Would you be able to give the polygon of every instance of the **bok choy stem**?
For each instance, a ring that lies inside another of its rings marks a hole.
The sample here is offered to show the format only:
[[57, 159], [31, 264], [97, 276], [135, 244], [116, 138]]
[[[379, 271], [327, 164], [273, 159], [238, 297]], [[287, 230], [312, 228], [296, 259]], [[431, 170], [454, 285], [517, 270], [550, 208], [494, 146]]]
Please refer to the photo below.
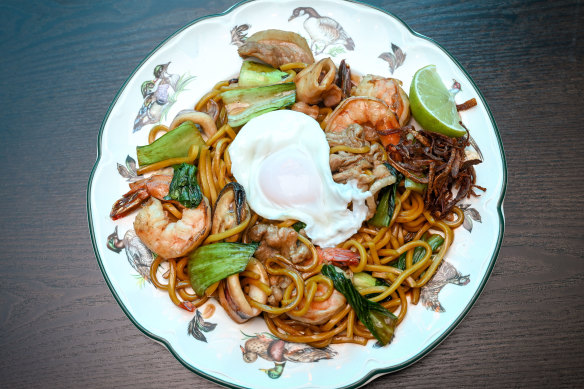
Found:
[[253, 118], [268, 112], [294, 104], [296, 97], [295, 84], [292, 82], [241, 89], [234, 89], [223, 92], [221, 95], [227, 111], [228, 119], [228, 124], [232, 127], [237, 127], [243, 125]]

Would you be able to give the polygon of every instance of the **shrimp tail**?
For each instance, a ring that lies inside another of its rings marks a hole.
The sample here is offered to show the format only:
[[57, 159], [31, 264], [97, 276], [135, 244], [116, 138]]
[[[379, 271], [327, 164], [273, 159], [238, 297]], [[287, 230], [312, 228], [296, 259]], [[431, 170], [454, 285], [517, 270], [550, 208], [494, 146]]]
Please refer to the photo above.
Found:
[[129, 213], [135, 209], [143, 202], [151, 196], [148, 193], [145, 189], [139, 189], [137, 190], [133, 190], [127, 193], [120, 199], [115, 202], [110, 213], [111, 220], [116, 220], [125, 216]]

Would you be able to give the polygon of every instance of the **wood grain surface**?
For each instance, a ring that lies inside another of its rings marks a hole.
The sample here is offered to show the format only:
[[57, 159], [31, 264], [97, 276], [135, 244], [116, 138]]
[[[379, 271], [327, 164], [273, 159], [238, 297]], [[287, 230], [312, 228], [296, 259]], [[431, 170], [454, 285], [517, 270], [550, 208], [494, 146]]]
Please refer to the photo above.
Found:
[[[96, 158], [98, 131], [109, 105], [128, 75], [162, 40], [195, 18], [227, 10], [235, 1], [37, 1], [3, 0], [0, 4], [0, 288], [0, 387], [13, 388], [81, 387], [85, 388], [140, 387], [212, 388], [219, 387], [184, 368], [165, 347], [144, 336], [124, 314], [105, 283], [91, 245], [86, 212], [86, 192], [89, 175]], [[370, 2], [399, 16], [415, 30], [442, 44], [466, 68], [486, 97], [499, 127], [508, 163], [508, 185], [505, 203], [506, 231], [498, 261], [483, 294], [456, 330], [438, 347], [414, 366], [374, 380], [367, 388], [406, 387], [581, 387], [584, 380], [584, 113], [584, 10], [580, 1], [419, 0], [410, 2], [380, 1]]]

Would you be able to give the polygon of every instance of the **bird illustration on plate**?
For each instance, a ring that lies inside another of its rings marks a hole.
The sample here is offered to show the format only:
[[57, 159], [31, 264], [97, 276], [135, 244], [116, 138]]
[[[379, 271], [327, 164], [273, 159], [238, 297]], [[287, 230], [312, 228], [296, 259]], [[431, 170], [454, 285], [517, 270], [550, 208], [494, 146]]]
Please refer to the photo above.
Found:
[[138, 273], [142, 281], [150, 281], [150, 267], [154, 259], [154, 255], [143, 243], [132, 229], [126, 231], [123, 239], [120, 239], [118, 235], [118, 226], [116, 226], [113, 233], [107, 237], [107, 248], [114, 252], [119, 253], [124, 249], [129, 263]]
[[302, 16], [307, 16], [303, 23], [304, 28], [308, 34], [311, 40], [310, 47], [315, 55], [322, 54], [327, 48], [331, 47], [328, 54], [334, 56], [344, 51], [340, 48], [341, 46], [348, 50], [354, 50], [355, 44], [351, 37], [345, 31], [341, 25], [335, 20], [326, 16], [321, 16], [313, 7], [299, 7], [294, 9], [288, 20], [289, 21]]
[[171, 62], [167, 62], [169, 63], [156, 65], [153, 71], [154, 79], [144, 81], [141, 85], [141, 93], [144, 100], [134, 121], [133, 132], [137, 132], [145, 126], [149, 124], [154, 124], [159, 122], [165, 118], [167, 112], [177, 99], [177, 95], [185, 89], [188, 82], [195, 78], [194, 76], [173, 74], [167, 72]]
[[240, 346], [242, 353], [243, 360], [248, 363], [255, 362], [258, 357], [275, 363], [274, 367], [270, 369], [259, 369], [268, 375], [272, 380], [278, 378], [282, 375], [286, 362], [305, 363], [311, 363], [326, 359], [331, 359], [338, 354], [329, 347], [321, 348], [317, 348], [304, 344], [287, 342], [278, 338], [271, 334], [264, 332], [252, 336], [243, 334], [247, 339], [244, 345]]
[[439, 294], [443, 287], [450, 283], [455, 285], [462, 286], [467, 285], [470, 281], [469, 275], [464, 276], [450, 263], [446, 261], [443, 261], [433, 278], [421, 289], [420, 300], [427, 309], [437, 312], [446, 312], [439, 300]]

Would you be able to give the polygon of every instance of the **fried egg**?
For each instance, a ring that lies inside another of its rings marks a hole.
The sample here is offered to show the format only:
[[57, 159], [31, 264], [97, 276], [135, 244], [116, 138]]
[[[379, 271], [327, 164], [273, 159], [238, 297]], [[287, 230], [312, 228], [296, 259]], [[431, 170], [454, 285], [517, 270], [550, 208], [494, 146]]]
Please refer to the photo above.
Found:
[[329, 164], [329, 155], [330, 149], [324, 133], [317, 121], [302, 113], [289, 110], [277, 110], [254, 118], [244, 125], [228, 149], [232, 164], [231, 170], [235, 179], [244, 187], [250, 207], [262, 217], [274, 220], [299, 220], [306, 224], [305, 231], [314, 244], [323, 247], [332, 247], [344, 241], [357, 232], [365, 219], [368, 210], [364, 200], [372, 194], [357, 189], [356, 181], [343, 184], [334, 182]]

